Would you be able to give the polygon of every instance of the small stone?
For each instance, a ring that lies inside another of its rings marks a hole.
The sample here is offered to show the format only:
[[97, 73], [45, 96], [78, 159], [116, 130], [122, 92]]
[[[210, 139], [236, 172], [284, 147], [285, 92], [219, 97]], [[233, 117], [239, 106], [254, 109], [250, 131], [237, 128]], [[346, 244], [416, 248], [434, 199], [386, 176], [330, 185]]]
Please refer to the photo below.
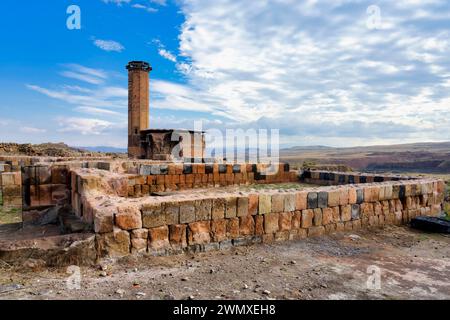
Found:
[[99, 276], [102, 277], [106, 277], [107, 275], [106, 271], [101, 271], [103, 272], [100, 272]]
[[268, 290], [264, 290], [262, 293], [266, 295], [270, 295], [272, 293]]
[[183, 278], [181, 278], [181, 281], [187, 281], [190, 279], [186, 277]]
[[238, 294], [241, 292], [238, 290], [233, 290], [233, 294]]
[[190, 300], [194, 300], [196, 298], [192, 295], [191, 295], [187, 298]]
[[247, 289], [250, 287], [246, 284], [244, 284], [243, 287], [243, 289]]
[[293, 260], [289, 262], [291, 263], [289, 264], [295, 265], [297, 262], [295, 260]]
[[137, 291], [136, 296], [141, 297], [147, 296], [146, 295], [146, 293], [142, 292], [138, 292]]
[[121, 296], [124, 295], [125, 291], [122, 289], [118, 289], [114, 292], [117, 294]]

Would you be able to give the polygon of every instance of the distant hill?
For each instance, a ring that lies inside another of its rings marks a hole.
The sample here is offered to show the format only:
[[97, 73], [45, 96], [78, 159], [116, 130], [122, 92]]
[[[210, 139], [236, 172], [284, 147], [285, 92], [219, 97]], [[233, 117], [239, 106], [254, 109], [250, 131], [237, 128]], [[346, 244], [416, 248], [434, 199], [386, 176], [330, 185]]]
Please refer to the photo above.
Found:
[[430, 143], [425, 142], [421, 143], [389, 145], [365, 146], [342, 148], [338, 148], [318, 146], [305, 146], [288, 148], [280, 150], [280, 156], [281, 160], [291, 163], [292, 165], [300, 167], [304, 162], [310, 162], [322, 165], [345, 165], [357, 170], [372, 171], [424, 172], [443, 173], [450, 173], [450, 142]]
[[120, 148], [104, 146], [95, 146], [93, 147], [73, 147], [75, 148], [89, 151], [93, 152], [110, 153], [127, 153], [127, 149], [125, 148]]

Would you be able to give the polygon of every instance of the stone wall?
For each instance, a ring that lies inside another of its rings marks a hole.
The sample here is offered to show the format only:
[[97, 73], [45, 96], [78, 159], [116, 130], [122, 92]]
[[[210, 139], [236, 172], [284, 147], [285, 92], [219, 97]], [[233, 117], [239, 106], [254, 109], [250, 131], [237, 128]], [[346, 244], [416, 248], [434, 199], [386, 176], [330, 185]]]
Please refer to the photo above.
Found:
[[[407, 223], [413, 218], [420, 215], [435, 216], [441, 214], [444, 195], [444, 182], [437, 179], [409, 179], [396, 181], [395, 177], [384, 176], [383, 182], [321, 187], [297, 191], [264, 190], [255, 192], [218, 193], [214, 195], [193, 193], [187, 197], [174, 196], [160, 197], [125, 198], [112, 195], [105, 197], [100, 195], [98, 188], [107, 183], [88, 173], [81, 173], [77, 187], [83, 220], [93, 222], [98, 251], [101, 255], [120, 256], [136, 253], [159, 255], [227, 248], [233, 246], [299, 239], [337, 232], [379, 227], [389, 224], [396, 225]], [[368, 181], [380, 180], [372, 176]]]
[[22, 193], [21, 176], [20, 172], [0, 172], [0, 204], [7, 208], [22, 208]]

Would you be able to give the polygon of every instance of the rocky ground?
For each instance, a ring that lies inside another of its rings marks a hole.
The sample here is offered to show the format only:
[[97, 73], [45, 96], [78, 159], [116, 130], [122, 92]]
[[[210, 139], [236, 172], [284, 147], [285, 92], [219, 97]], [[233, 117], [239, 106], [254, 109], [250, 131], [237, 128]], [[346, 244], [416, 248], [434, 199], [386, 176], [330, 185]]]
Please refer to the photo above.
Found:
[[[428, 234], [402, 227], [387, 227], [381, 230], [355, 232], [291, 242], [235, 248], [228, 251], [202, 253], [189, 256], [185, 255], [168, 257], [135, 257], [123, 259], [117, 262], [105, 261], [98, 266], [81, 268], [81, 288], [77, 289], [77, 268], [46, 269], [35, 260], [16, 267], [0, 262], [0, 299], [450, 299], [450, 238], [444, 235]], [[379, 269], [381, 275], [379, 288], [376, 275]]]

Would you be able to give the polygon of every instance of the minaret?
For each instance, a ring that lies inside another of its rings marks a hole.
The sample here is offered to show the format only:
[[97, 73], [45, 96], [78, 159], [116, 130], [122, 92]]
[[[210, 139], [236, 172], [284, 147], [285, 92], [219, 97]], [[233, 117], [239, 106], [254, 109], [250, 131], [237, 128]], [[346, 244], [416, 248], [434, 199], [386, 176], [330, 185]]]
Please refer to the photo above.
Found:
[[140, 135], [141, 130], [149, 129], [149, 74], [152, 69], [149, 63], [141, 61], [130, 61], [126, 67], [128, 71], [128, 156], [131, 158], [140, 158], [145, 155], [141, 146]]

